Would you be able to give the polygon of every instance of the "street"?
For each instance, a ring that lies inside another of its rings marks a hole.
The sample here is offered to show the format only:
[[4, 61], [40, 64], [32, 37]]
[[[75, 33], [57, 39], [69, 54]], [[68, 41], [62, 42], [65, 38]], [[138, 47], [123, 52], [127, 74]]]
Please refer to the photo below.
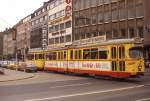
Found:
[[148, 72], [144, 77], [130, 80], [110, 80], [99, 78], [90, 77], [74, 76], [64, 74], [54, 73], [46, 73], [40, 72], [35, 74], [36, 76], [33, 78], [24, 80], [12, 81], [13, 82], [0, 83], [0, 101], [150, 101], [150, 75]]

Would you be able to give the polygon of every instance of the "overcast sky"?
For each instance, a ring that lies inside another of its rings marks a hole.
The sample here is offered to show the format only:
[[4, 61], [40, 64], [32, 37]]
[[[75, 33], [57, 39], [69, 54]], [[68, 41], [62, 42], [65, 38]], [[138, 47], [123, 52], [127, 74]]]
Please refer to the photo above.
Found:
[[0, 31], [3, 31], [6, 27], [10, 27], [14, 25], [20, 20], [30, 14], [35, 10], [41, 6], [42, 6], [44, 1], [49, 1], [47, 0], [0, 0]]

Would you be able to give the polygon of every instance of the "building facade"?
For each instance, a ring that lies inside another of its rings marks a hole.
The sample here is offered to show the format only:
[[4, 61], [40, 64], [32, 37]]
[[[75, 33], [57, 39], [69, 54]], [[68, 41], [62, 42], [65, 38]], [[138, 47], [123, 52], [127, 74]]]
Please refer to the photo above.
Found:
[[31, 15], [31, 19], [30, 24], [31, 22], [30, 42], [30, 47], [31, 49], [36, 48], [42, 48], [40, 49], [47, 47], [47, 28], [48, 30], [47, 25], [48, 21], [48, 17], [49, 3], [54, 0], [49, 0], [48, 2], [44, 2], [44, 5], [38, 9], [32, 14]]
[[16, 48], [16, 39], [15, 41], [16, 34], [16, 30], [13, 28], [9, 29], [6, 29], [3, 33], [3, 57], [6, 59], [10, 60], [15, 58]]
[[[73, 27], [74, 31], [73, 36], [73, 41], [75, 42], [82, 43], [93, 42], [94, 40], [97, 41], [97, 40], [101, 41], [113, 39], [128, 38], [133, 38], [138, 37], [143, 38], [144, 36], [144, 19], [143, 0], [74, 0], [73, 5], [73, 21], [74, 19]], [[92, 41], [89, 39], [93, 39]], [[99, 39], [96, 38], [100, 37], [99, 38]]]
[[3, 56], [3, 34], [4, 33], [0, 32], [0, 60], [2, 60]]
[[30, 47], [30, 30], [31, 26], [30, 22], [31, 18], [31, 15], [28, 16], [23, 19], [17, 24], [16, 25], [17, 35], [16, 40], [16, 44], [17, 46], [16, 47], [18, 52], [23, 56], [25, 55], [27, 51]]
[[71, 0], [54, 0], [54, 1], [50, 3], [49, 8], [50, 8], [48, 14], [49, 18], [48, 23], [48, 49], [61, 47], [65, 47], [64, 46], [72, 44], [72, 4]]

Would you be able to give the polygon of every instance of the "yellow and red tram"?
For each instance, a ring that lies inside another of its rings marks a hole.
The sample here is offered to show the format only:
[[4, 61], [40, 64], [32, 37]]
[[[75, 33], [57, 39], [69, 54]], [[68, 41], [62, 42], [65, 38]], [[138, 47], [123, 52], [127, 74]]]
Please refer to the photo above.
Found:
[[141, 41], [140, 40], [128, 39], [117, 39], [115, 40], [111, 40], [93, 45], [69, 46], [71, 47], [67, 48], [48, 50], [44, 52], [45, 56], [45, 62], [44, 69], [47, 70], [52, 71], [67, 72], [85, 74], [89, 74], [107, 76], [117, 78], [123, 78], [136, 77], [144, 74], [144, 68], [143, 49], [143, 45]]

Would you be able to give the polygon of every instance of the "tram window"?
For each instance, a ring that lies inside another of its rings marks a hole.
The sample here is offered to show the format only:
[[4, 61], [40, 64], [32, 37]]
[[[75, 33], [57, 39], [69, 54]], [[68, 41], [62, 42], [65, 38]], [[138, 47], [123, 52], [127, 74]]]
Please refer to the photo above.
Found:
[[91, 59], [98, 59], [98, 48], [94, 48], [92, 49], [91, 50]]
[[52, 54], [50, 53], [46, 56], [48, 56], [48, 60], [52, 60]]
[[129, 50], [129, 56], [132, 58], [143, 58], [143, 48], [141, 47], [135, 47], [130, 49]]
[[107, 59], [107, 53], [109, 52], [105, 51], [99, 51], [99, 59]]
[[82, 57], [81, 53], [82, 55], [82, 51], [80, 49], [78, 52], [79, 57], [77, 58], [81, 59]]
[[50, 56], [47, 52], [46, 56], [46, 60], [50, 60]]
[[65, 50], [64, 52], [64, 60], [66, 60], [67, 55]]
[[36, 55], [35, 53], [35, 60], [37, 60], [39, 58], [37, 53]]
[[63, 52], [61, 52], [61, 60], [63, 60], [64, 56], [63, 57]]
[[117, 55], [117, 52], [116, 47], [112, 47], [111, 50], [112, 54], [111, 52], [112, 59], [116, 59]]
[[125, 48], [123, 47], [119, 47], [119, 58], [121, 59], [125, 58]]
[[56, 52], [53, 52], [52, 55], [52, 60], [56, 60], [57, 59], [57, 55]]
[[76, 49], [75, 54], [75, 59], [78, 59], [78, 51]]
[[73, 50], [71, 50], [70, 53], [70, 59], [73, 60]]
[[90, 59], [90, 49], [84, 49], [83, 52], [83, 59]]
[[34, 58], [34, 54], [28, 54], [27, 57], [28, 60], [33, 60]]
[[61, 60], [61, 52], [58, 52], [58, 60]]
[[39, 54], [39, 59], [44, 59], [44, 58], [43, 54]]

